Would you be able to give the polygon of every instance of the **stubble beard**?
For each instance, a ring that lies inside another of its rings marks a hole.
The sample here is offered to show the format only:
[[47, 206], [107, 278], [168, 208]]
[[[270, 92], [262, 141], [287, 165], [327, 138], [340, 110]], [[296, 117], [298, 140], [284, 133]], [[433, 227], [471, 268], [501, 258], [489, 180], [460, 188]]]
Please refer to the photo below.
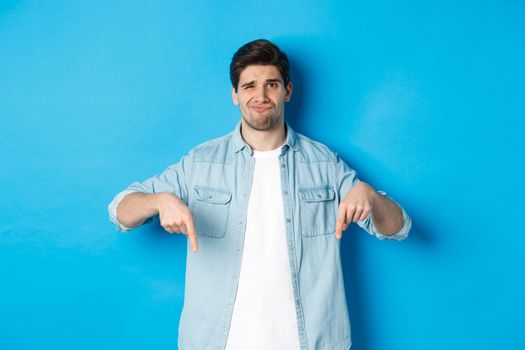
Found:
[[255, 130], [260, 131], [265, 131], [270, 130], [276, 127], [282, 119], [282, 115], [278, 113], [274, 113], [263, 117], [254, 117], [251, 113], [247, 113], [247, 117], [244, 113], [240, 113], [243, 119], [249, 127]]

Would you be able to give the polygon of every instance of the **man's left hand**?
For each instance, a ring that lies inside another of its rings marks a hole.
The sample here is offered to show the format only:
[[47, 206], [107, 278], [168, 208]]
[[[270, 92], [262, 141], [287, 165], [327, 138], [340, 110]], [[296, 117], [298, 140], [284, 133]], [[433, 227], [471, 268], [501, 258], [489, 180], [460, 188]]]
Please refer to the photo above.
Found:
[[351, 188], [340, 202], [336, 224], [336, 238], [341, 239], [343, 230], [344, 232], [350, 223], [360, 221], [366, 219], [368, 215], [372, 212], [375, 200], [379, 195], [371, 186], [364, 182], [360, 181]]

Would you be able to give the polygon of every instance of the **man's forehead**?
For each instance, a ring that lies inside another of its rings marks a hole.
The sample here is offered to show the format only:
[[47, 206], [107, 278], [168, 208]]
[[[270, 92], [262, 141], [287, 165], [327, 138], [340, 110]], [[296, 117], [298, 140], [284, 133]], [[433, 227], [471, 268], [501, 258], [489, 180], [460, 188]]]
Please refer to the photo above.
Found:
[[242, 82], [256, 80], [266, 80], [270, 79], [275, 80], [282, 80], [281, 74], [276, 66], [272, 65], [249, 65], [242, 71], [239, 77], [239, 82]]

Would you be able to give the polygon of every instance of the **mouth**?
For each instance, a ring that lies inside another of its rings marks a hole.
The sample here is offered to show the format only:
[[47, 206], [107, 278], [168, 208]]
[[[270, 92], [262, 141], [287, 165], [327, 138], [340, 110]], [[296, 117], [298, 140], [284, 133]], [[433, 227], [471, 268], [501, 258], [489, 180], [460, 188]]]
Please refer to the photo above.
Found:
[[252, 105], [250, 108], [255, 111], [259, 113], [264, 112], [271, 109], [271, 106], [265, 105]]

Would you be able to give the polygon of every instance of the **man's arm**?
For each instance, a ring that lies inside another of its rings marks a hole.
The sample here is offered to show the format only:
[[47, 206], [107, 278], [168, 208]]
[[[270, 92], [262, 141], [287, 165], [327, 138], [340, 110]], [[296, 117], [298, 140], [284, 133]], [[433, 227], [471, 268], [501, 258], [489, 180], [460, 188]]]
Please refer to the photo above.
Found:
[[129, 228], [134, 228], [143, 224], [145, 220], [157, 214], [158, 214], [158, 202], [160, 194], [148, 194], [137, 192], [128, 194], [124, 197], [117, 207], [116, 212], [118, 221], [123, 225]]
[[343, 231], [347, 229], [348, 225], [352, 222], [363, 221], [371, 214], [373, 224], [379, 233], [386, 236], [390, 236], [395, 234], [403, 228], [404, 221], [402, 212], [400, 207], [387, 197], [380, 194], [365, 182], [359, 181], [351, 188], [340, 203], [337, 221], [336, 232], [336, 236], [340, 239]]
[[387, 238], [401, 240], [406, 238], [411, 228], [411, 219], [401, 206], [381, 191], [377, 191], [366, 183], [359, 180], [356, 172], [352, 169], [338, 156], [336, 156], [336, 181], [338, 184], [338, 190], [341, 199], [339, 205], [336, 224], [336, 237], [340, 239], [344, 230], [346, 230], [351, 222], [355, 222], [369, 233], [380, 239]]
[[147, 219], [159, 213], [160, 224], [168, 233], [181, 232], [188, 236], [193, 252], [197, 251], [198, 247], [197, 238], [192, 215], [190, 209], [186, 206], [184, 202], [174, 195], [168, 192], [149, 194], [135, 192], [125, 196], [116, 208], [118, 222], [129, 228], [133, 228], [139, 226]]
[[404, 221], [401, 209], [397, 204], [387, 197], [380, 194], [371, 187], [374, 192], [373, 197], [373, 202], [371, 214], [373, 223], [377, 230], [382, 234], [388, 236], [394, 235], [402, 229]]
[[177, 163], [169, 167], [165, 171], [142, 182], [134, 182], [126, 189], [116, 195], [108, 206], [110, 221], [117, 225], [117, 231], [128, 231], [144, 223], [151, 221], [152, 217], [158, 214], [161, 226], [170, 233], [181, 232], [188, 236], [193, 251], [197, 251], [197, 240], [191, 210], [187, 207], [188, 199], [187, 185], [191, 177], [191, 151], [189, 155], [185, 156]]

